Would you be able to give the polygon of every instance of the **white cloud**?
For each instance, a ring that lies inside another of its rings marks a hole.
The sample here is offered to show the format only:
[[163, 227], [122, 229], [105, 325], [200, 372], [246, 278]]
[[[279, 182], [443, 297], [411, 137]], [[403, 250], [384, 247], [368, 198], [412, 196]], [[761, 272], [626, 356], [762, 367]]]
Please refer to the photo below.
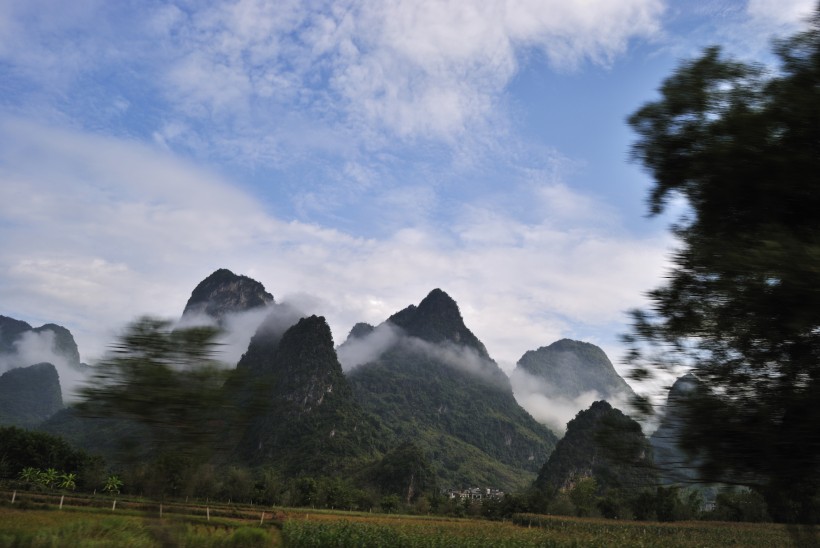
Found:
[[[590, 407], [593, 402], [604, 399], [600, 394], [593, 390], [582, 393], [573, 398], [561, 395], [559, 390], [542, 378], [531, 374], [517, 367], [510, 375], [510, 380], [517, 402], [538, 421], [548, 426], [551, 430], [561, 436], [566, 432], [567, 423], [575, 417], [577, 413]], [[606, 399], [611, 405], [629, 415], [631, 411], [627, 396], [623, 394]]]
[[372, 362], [397, 343], [400, 334], [398, 329], [390, 323], [382, 323], [365, 336], [344, 341], [342, 345], [337, 348], [337, 355], [343, 370], [347, 371], [362, 364]]
[[358, 0], [303, 2], [296, 0], [240, 0], [179, 6], [172, 3], [141, 5], [138, 11], [97, 1], [64, 3], [10, 2], [0, 14], [0, 57], [46, 94], [69, 95], [84, 79], [97, 72], [116, 71], [118, 78], [129, 78], [125, 94], [159, 94], [173, 106], [162, 123], [205, 122], [219, 126], [219, 135], [199, 134], [210, 151], [218, 150], [219, 139], [239, 131], [247, 142], [273, 135], [277, 141], [288, 137], [280, 125], [282, 118], [297, 112], [303, 127], [333, 125], [346, 137], [377, 143], [383, 134], [407, 139], [428, 138], [452, 141], [468, 129], [479, 127], [502, 108], [500, 94], [533, 51], [541, 51], [556, 70], [572, 69], [585, 62], [606, 65], [625, 52], [630, 40], [656, 35], [663, 8], [662, 0], [591, 0], [572, 2], [557, 0], [425, 0]]
[[806, 18], [810, 16], [816, 5], [816, 0], [749, 0], [747, 7], [747, 12], [752, 19], [758, 21], [770, 24], [773, 22], [778, 25], [783, 25], [796, 26], [805, 22]]
[[[637, 237], [622, 232], [607, 219], [594, 224], [582, 215], [576, 222], [540, 216], [537, 206], [531, 222], [479, 205], [460, 205], [452, 226], [420, 224], [397, 230], [380, 239], [365, 239], [310, 224], [282, 221], [263, 211], [255, 201], [216, 175], [139, 144], [16, 122], [0, 123], [0, 140], [12, 144], [0, 156], [0, 234], [5, 249], [0, 259], [0, 298], [5, 314], [35, 323], [52, 321], [72, 329], [85, 360], [98, 356], [118, 328], [144, 313], [178, 318], [194, 286], [219, 266], [259, 279], [280, 303], [284, 297], [327, 317], [338, 343], [358, 320], [376, 324], [411, 303], [418, 303], [433, 287], [441, 287], [457, 300], [467, 323], [501, 364], [514, 363], [524, 352], [576, 333], [580, 326], [598, 344], [609, 341], [624, 327], [622, 311], [643, 302], [642, 293], [659, 280], [667, 238]], [[561, 203], [574, 212], [595, 208], [596, 200], [561, 188]], [[543, 194], [527, 180], [521, 184], [537, 198]], [[306, 304], [299, 294], [315, 296], [314, 302]]]
[[510, 380], [516, 400], [535, 420], [549, 427], [552, 431], [561, 436], [565, 433], [568, 422], [574, 418], [579, 411], [586, 409], [594, 402], [601, 399], [600, 395], [594, 391], [585, 392], [573, 398], [552, 395], [548, 397], [547, 393], [551, 394], [555, 391], [549, 389], [544, 381], [517, 368], [510, 376]]

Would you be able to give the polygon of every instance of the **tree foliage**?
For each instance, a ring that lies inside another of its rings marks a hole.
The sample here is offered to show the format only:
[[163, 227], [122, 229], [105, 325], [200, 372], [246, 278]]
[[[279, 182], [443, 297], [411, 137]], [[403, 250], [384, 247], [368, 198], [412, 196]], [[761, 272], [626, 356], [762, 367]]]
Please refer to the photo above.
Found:
[[73, 478], [81, 487], [87, 487], [95, 481], [104, 462], [98, 457], [94, 457], [81, 450], [74, 449], [66, 441], [59, 437], [40, 432], [24, 430], [16, 427], [2, 427], [0, 431], [0, 478], [12, 478], [19, 477], [28, 483], [37, 483], [39, 470], [64, 470], [79, 474]]
[[223, 390], [226, 371], [213, 358], [216, 346], [216, 329], [205, 327], [174, 330], [170, 321], [144, 317], [133, 323], [113, 346], [108, 356], [93, 368], [91, 380], [80, 392], [81, 402], [78, 407], [85, 416], [124, 419], [138, 423], [147, 429], [154, 449], [186, 453], [196, 453], [212, 446], [223, 432], [222, 425], [228, 416]]
[[666, 283], [650, 293], [651, 310], [635, 311], [629, 358], [639, 378], [657, 366], [690, 366], [704, 388], [686, 400], [682, 446], [698, 453], [701, 479], [728, 481], [756, 488], [765, 498], [774, 519], [785, 521], [811, 521], [817, 518], [815, 506], [820, 482], [820, 216], [820, 7], [806, 31], [774, 45], [781, 66], [777, 72], [726, 59], [717, 47], [708, 49], [700, 58], [683, 64], [661, 87], [661, 99], [643, 106], [628, 120], [639, 136], [633, 153], [655, 179], [648, 203], [652, 215], [665, 211], [672, 197], [683, 197], [689, 208], [673, 229], [679, 242]]
[[433, 482], [434, 476], [430, 463], [418, 445], [409, 441], [403, 443], [389, 451], [375, 466], [372, 473], [373, 479], [383, 493], [400, 495], [407, 505], [417, 499], [420, 494], [428, 489]]

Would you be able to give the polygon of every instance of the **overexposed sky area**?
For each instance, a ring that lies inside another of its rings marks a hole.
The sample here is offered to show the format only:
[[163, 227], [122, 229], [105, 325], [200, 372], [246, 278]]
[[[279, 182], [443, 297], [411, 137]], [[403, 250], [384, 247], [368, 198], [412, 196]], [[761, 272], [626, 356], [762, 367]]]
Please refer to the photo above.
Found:
[[84, 361], [94, 361], [124, 324], [143, 314], [178, 318], [195, 284], [220, 266], [261, 281], [278, 301], [291, 301], [327, 318], [339, 344], [356, 321], [378, 322], [439, 286], [458, 301], [467, 324], [508, 371], [523, 353], [566, 337], [599, 344], [616, 363], [623, 353], [617, 337], [627, 329], [626, 310], [644, 303], [644, 293], [662, 281], [666, 256], [674, 243], [666, 231], [672, 218], [646, 219], [645, 199], [651, 180], [627, 158], [634, 137], [624, 119], [649, 99], [678, 63], [714, 43], [740, 59], [770, 63], [770, 38], [796, 32], [813, 7], [813, 0], [694, 1], [632, 0], [457, 0], [142, 2], [5, 0], [0, 11], [0, 313], [34, 324], [57, 322], [74, 332]]

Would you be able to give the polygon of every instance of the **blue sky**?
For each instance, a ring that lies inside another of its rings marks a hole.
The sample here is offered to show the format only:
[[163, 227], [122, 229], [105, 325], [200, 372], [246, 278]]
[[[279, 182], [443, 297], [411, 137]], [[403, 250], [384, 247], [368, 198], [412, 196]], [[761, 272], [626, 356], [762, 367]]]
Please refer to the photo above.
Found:
[[615, 362], [621, 357], [618, 335], [627, 329], [625, 310], [644, 304], [644, 293], [662, 281], [665, 259], [673, 243], [666, 230], [671, 218], [647, 219], [644, 200], [651, 181], [627, 156], [633, 137], [624, 118], [649, 99], [678, 63], [717, 43], [740, 59], [770, 63], [769, 39], [793, 33], [813, 7], [813, 0], [688, 1], [638, 0], [459, 0], [140, 2], [5, 0], [0, 7], [0, 313], [37, 324], [56, 322], [73, 330], [85, 360], [94, 360], [123, 325], [142, 313], [177, 318], [196, 283], [221, 266], [261, 281], [275, 296], [327, 317], [338, 344], [357, 320], [377, 323], [440, 286], [458, 301], [467, 324], [507, 370], [525, 352], [567, 336], [601, 345]]

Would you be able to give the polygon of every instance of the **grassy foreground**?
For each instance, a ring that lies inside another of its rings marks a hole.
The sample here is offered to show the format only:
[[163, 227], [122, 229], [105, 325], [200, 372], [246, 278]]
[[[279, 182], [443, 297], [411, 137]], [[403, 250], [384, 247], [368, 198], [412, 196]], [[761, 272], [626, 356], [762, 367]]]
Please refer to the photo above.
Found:
[[24, 509], [7, 506], [0, 507], [0, 547], [41, 547], [64, 546], [93, 547], [121, 546], [136, 547], [172, 546], [189, 547], [242, 547], [265, 546], [320, 547], [328, 546], [375, 547], [512, 547], [629, 546], [642, 547], [767, 546], [789, 546], [793, 539], [785, 527], [775, 525], [690, 522], [669, 524], [629, 522], [531, 515], [519, 515], [511, 522], [500, 522], [432, 517], [376, 515], [308, 510], [277, 510], [277, 520], [260, 525], [248, 520], [222, 518], [205, 521], [200, 517], [170, 515], [160, 519], [140, 513], [116, 513], [98, 508]]
[[115, 515], [99, 510], [21, 510], [0, 507], [0, 547], [134, 547], [180, 546], [185, 547], [263, 547], [280, 545], [279, 531], [274, 528], [263, 528], [224, 520], [209, 522], [185, 519], [177, 516], [160, 519], [124, 513]]

